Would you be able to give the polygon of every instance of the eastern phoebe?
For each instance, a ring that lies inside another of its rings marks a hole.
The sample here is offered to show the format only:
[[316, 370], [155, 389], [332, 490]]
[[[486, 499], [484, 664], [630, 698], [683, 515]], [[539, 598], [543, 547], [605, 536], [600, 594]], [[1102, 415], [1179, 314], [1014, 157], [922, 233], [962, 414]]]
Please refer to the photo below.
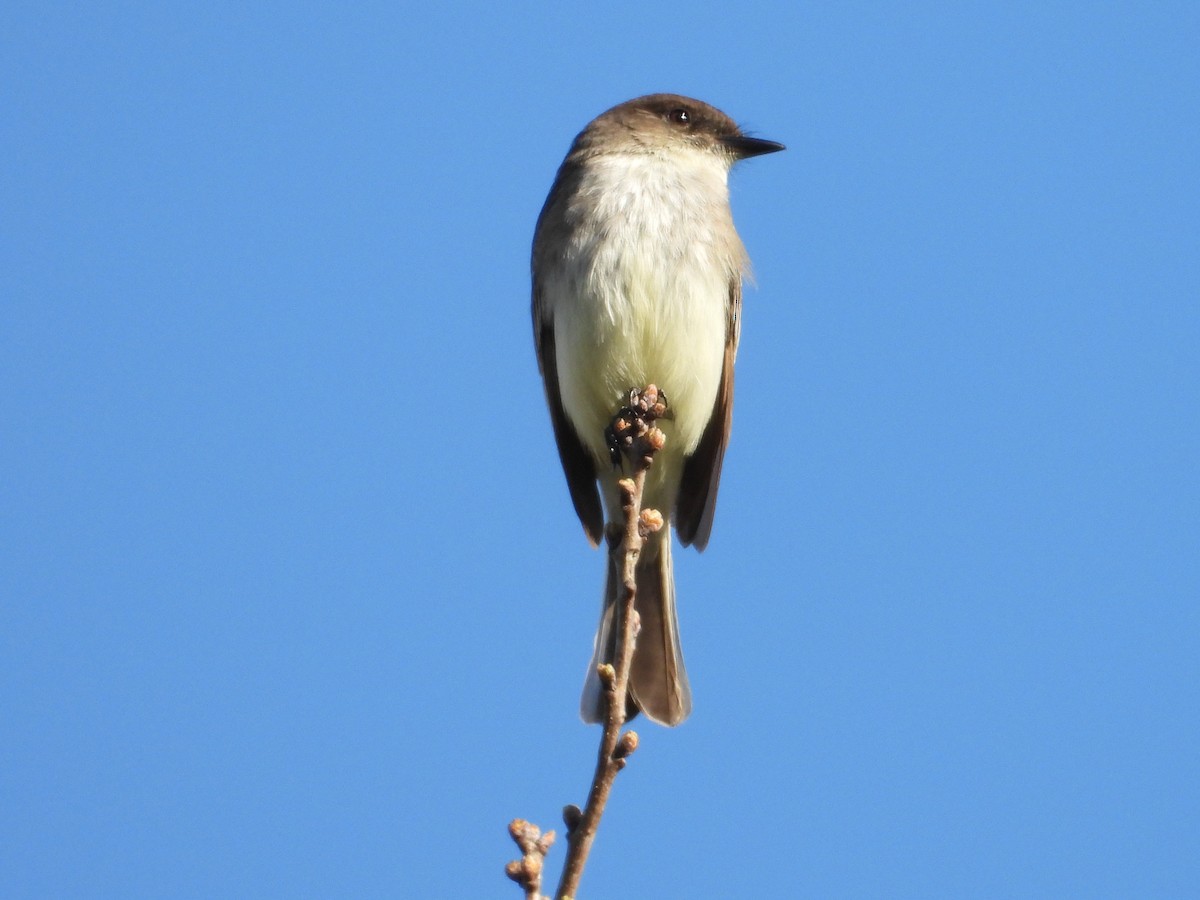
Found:
[[[606, 522], [623, 521], [616, 485], [622, 473], [613, 466], [605, 432], [617, 410], [627, 403], [630, 389], [656, 384], [668, 399], [671, 418], [659, 422], [667, 440], [646, 476], [643, 505], [670, 516], [682, 544], [704, 549], [710, 537], [723, 456], [730, 432], [734, 367], [740, 327], [741, 283], [748, 260], [732, 220], [727, 187], [728, 170], [739, 160], [784, 149], [782, 144], [745, 136], [733, 120], [709, 104], [677, 95], [657, 94], [630, 100], [598, 116], [577, 136], [557, 174], [537, 223], [532, 254], [532, 315], [538, 360], [557, 444], [575, 509], [592, 546], [600, 544]], [[693, 704], [679, 641], [668, 526], [648, 538], [638, 561], [636, 603], [641, 623], [628, 686], [631, 705], [658, 723], [675, 726], [688, 716]], [[611, 625], [620, 579], [609, 564], [602, 615], [580, 708], [585, 722], [600, 722], [604, 706], [596, 665], [611, 660], [615, 638]]]

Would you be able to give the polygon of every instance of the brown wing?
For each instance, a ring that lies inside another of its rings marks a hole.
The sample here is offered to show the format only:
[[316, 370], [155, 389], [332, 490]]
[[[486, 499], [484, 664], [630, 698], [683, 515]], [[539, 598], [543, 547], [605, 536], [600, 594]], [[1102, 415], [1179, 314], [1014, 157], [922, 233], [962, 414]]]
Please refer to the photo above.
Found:
[[569, 197], [579, 177], [578, 167], [569, 154], [561, 166], [537, 221], [532, 251], [532, 273], [533, 277], [532, 312], [535, 346], [556, 442], [574, 507], [587, 536], [593, 546], [597, 546], [603, 535], [604, 517], [596, 482], [597, 475], [593, 458], [580, 440], [563, 407], [558, 379], [553, 316], [538, 278], [538, 271], [553, 263], [551, 256], [554, 252], [545, 239], [545, 234], [560, 226], [565, 212], [565, 197]]
[[538, 361], [559, 453], [575, 510], [591, 544], [597, 547], [603, 535], [603, 512], [597, 487], [595, 466], [591, 456], [578, 437], [563, 408], [558, 381], [553, 323], [541, 300], [539, 286], [534, 282], [533, 321]]
[[684, 546], [693, 545], [699, 550], [706, 548], [711, 532], [724, 454], [731, 430], [734, 380], [734, 364], [740, 331], [741, 293], [741, 279], [736, 275], [730, 286], [727, 329], [722, 376], [710, 420], [694, 452], [685, 462], [675, 509], [675, 522], [680, 541]]

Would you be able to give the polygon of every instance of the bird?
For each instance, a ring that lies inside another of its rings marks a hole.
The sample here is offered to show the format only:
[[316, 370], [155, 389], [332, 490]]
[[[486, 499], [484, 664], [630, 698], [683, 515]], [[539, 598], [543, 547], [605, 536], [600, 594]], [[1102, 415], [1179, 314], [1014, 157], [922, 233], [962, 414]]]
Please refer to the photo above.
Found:
[[[668, 399], [670, 415], [658, 423], [667, 439], [646, 475], [642, 505], [669, 516], [671, 524], [648, 536], [636, 565], [636, 608], [640, 622], [628, 683], [628, 711], [669, 727], [685, 721], [693, 707], [680, 641], [671, 551], [672, 529], [683, 545], [703, 550], [709, 542], [733, 409], [734, 366], [740, 336], [743, 281], [749, 262], [729, 205], [728, 175], [735, 162], [785, 149], [783, 144], [747, 135], [729, 116], [703, 101], [662, 92], [629, 100], [597, 116], [576, 136], [557, 173], [536, 224], [531, 259], [533, 329], [537, 358], [556, 444], [575, 511], [592, 546], [598, 546], [608, 524], [624, 520], [617, 485], [623, 473], [615, 466], [606, 430], [633, 388], [655, 384]], [[614, 613], [621, 575], [608, 564], [602, 609], [580, 707], [581, 718], [590, 723], [603, 721], [604, 703], [597, 666], [612, 661], [615, 646]]]

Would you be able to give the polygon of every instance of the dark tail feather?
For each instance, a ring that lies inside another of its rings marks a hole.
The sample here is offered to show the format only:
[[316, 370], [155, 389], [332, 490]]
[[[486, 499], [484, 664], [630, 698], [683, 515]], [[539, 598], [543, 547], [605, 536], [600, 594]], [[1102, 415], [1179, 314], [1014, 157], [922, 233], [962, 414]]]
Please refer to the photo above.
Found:
[[[676, 613], [669, 529], [665, 528], [646, 540], [636, 570], [637, 589], [636, 602], [640, 625], [630, 676], [628, 708], [630, 715], [639, 710], [656, 723], [673, 727], [688, 717], [692, 707], [691, 694], [680, 645]], [[596, 667], [602, 662], [611, 662], [615, 651], [614, 610], [620, 587], [620, 575], [610, 557], [605, 590], [604, 607], [581, 703], [581, 715], [585, 722], [598, 723], [603, 720], [603, 698]]]

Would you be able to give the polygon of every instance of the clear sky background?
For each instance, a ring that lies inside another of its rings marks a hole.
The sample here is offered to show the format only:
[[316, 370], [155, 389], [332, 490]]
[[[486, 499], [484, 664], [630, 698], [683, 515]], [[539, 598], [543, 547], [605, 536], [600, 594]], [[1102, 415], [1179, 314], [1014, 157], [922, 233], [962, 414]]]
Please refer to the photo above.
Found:
[[26, 4], [5, 12], [0, 45], [0, 896], [9, 897], [519, 897], [501, 869], [515, 853], [504, 828], [517, 815], [554, 828], [563, 803], [583, 801], [599, 733], [576, 719], [604, 571], [573, 516], [544, 410], [529, 329], [528, 249], [537, 212], [570, 140], [596, 113], [642, 92], [675, 91], [705, 99], [789, 151], [741, 164], [731, 180], [735, 217], [755, 264], [758, 288], [747, 289], [734, 431], [710, 550], [676, 553], [682, 626], [696, 713], [675, 731], [641, 723], [642, 747], [619, 781], [584, 881], [584, 897], [1196, 897], [1200, 887], [1200, 8], [1194, 3], [642, 3]]

